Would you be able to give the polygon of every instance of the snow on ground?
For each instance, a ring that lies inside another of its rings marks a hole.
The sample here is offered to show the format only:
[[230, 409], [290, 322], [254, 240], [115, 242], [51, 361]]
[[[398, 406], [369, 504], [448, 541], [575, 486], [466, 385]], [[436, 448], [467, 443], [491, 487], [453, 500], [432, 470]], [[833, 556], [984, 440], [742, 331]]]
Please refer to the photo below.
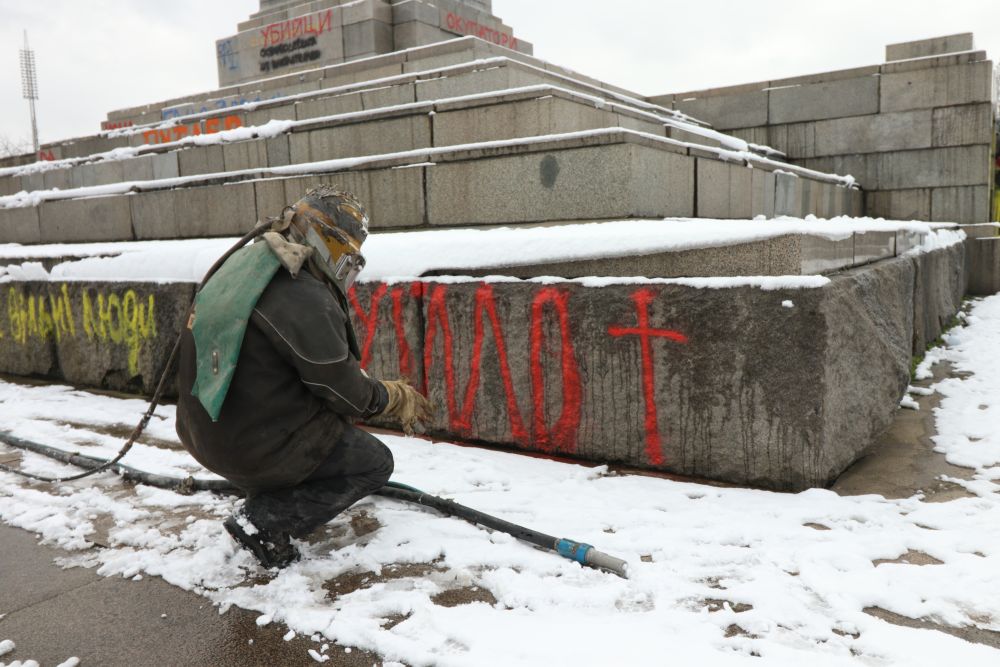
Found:
[[[615, 257], [624, 257], [748, 243], [787, 235], [810, 235], [834, 241], [849, 238], [852, 233], [879, 232], [909, 232], [923, 239], [913, 251], [927, 251], [963, 240], [965, 233], [942, 224], [841, 217], [823, 221], [810, 216], [806, 219], [744, 220], [680, 219], [631, 220], [543, 227], [505, 227], [489, 229], [450, 229], [372, 234], [363, 248], [367, 264], [361, 280], [411, 280], [430, 271], [481, 269]], [[15, 260], [12, 265], [0, 269], [0, 280], [80, 280], [199, 281], [210, 267], [237, 239], [199, 239], [193, 240], [41, 246], [0, 245], [0, 258]], [[61, 256], [86, 257], [58, 264], [48, 273], [37, 260]]]
[[[29, 659], [19, 659], [9, 663], [0, 660], [0, 667], [41, 667], [37, 661]], [[9, 654], [15, 650], [16, 644], [11, 639], [0, 641], [0, 659], [5, 659]], [[60, 663], [55, 667], [77, 667], [81, 663], [77, 657], [72, 657]], [[0, 613], [0, 620], [4, 616]]]
[[[895, 626], [863, 612], [871, 607], [948, 626], [1000, 631], [1000, 362], [994, 350], [1000, 335], [999, 295], [977, 303], [963, 328], [953, 330], [939, 356], [967, 374], [940, 382], [937, 447], [954, 463], [975, 468], [969, 497], [931, 504], [919, 496], [895, 501], [875, 495], [844, 497], [819, 489], [792, 495], [616, 474], [596, 468], [402, 437], [381, 436], [396, 456], [395, 479], [547, 533], [589, 542], [630, 562], [633, 578], [624, 581], [452, 518], [384, 498], [367, 499], [333, 521], [324, 535], [303, 546], [308, 558], [275, 575], [264, 576], [247, 553], [237, 550], [220, 526], [239, 501], [205, 493], [188, 496], [140, 487], [131, 492], [110, 475], [51, 488], [0, 473], [0, 520], [41, 534], [45, 541], [69, 549], [64, 564], [91, 566], [104, 576], [155, 576], [204, 596], [225, 609], [234, 604], [261, 613], [260, 623], [278, 622], [313, 640], [363, 648], [411, 665], [690, 664], [727, 665], [1000, 665], [1000, 651], [935, 631]], [[28, 387], [0, 384], [0, 424], [18, 436], [110, 455], [117, 446], [89, 434], [85, 426], [131, 424], [144, 405], [57, 387]], [[146, 447], [132, 463], [156, 470], [192, 469], [194, 462], [158, 461]], [[28, 453], [22, 465], [34, 472], [62, 473], [70, 468]], [[150, 436], [169, 440], [174, 413], [165, 408]], [[479, 601], [451, 607], [435, 603], [457, 588]], [[363, 537], [353, 532], [352, 521], [365, 515], [381, 526]], [[912, 551], [927, 555], [931, 566], [896, 562]], [[110, 548], [86, 549], [100, 528]], [[347, 585], [358, 572], [375, 578], [369, 585]]]

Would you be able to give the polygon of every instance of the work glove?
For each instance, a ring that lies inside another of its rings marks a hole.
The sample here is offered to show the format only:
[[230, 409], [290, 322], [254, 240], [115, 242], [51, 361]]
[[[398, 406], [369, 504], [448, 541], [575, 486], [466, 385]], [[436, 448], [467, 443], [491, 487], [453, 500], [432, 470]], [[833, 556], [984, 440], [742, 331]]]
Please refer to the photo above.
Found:
[[388, 403], [381, 416], [394, 419], [401, 424], [406, 435], [411, 436], [416, 432], [423, 433], [427, 424], [432, 420], [434, 411], [433, 405], [404, 379], [381, 382], [388, 392]]

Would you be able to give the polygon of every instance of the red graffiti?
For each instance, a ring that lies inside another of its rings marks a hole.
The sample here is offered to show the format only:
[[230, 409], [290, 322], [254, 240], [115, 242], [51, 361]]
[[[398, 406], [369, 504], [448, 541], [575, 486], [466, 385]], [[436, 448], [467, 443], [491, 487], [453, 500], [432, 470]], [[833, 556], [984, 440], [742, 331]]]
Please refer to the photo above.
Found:
[[[487, 410], [491, 413], [502, 399], [513, 442], [538, 451], [573, 454], [577, 452], [584, 398], [580, 365], [576, 355], [573, 324], [569, 307], [572, 290], [545, 286], [534, 292], [530, 307], [527, 348], [517, 351], [528, 355], [530, 388], [530, 423], [522, 413], [510, 365], [509, 348], [499, 307], [493, 285], [482, 282], [475, 290], [470, 312], [466, 294], [462, 295], [464, 325], [471, 328], [471, 343], [467, 329], [456, 342], [448, 300], [449, 285], [414, 283], [406, 285], [373, 285], [367, 310], [352, 289], [349, 299], [356, 324], [364, 332], [361, 346], [362, 366], [370, 364], [380, 321], [385, 321], [383, 302], [390, 298], [392, 327], [397, 342], [400, 372], [409, 377], [414, 365], [407, 337], [404, 309], [408, 297], [426, 309], [422, 329], [423, 377], [411, 378], [427, 395], [431, 386], [440, 387], [442, 378], [448, 430], [458, 437], [476, 436], [477, 403], [481, 399], [493, 400]], [[656, 291], [646, 288], [630, 294], [636, 311], [636, 326], [612, 325], [606, 331], [614, 339], [638, 336], [640, 344], [646, 457], [652, 465], [663, 465], [665, 439], [660, 432], [657, 402], [653, 339], [661, 339], [685, 345], [689, 338], [675, 330], [655, 328], [650, 324], [650, 306], [656, 298]], [[485, 357], [490, 369], [495, 358], [497, 376], [486, 386], [494, 389], [483, 395], [483, 370], [485, 341], [489, 332], [493, 341], [493, 355]], [[552, 414], [554, 387], [550, 381], [556, 369], [546, 372], [547, 365], [557, 361], [561, 403], [558, 416]], [[467, 375], [461, 375], [457, 362], [459, 345], [462, 359], [468, 359]], [[502, 387], [503, 399], [496, 395]]]
[[[392, 290], [391, 296], [393, 304], [393, 320], [398, 344], [399, 356], [399, 366], [401, 374], [412, 381], [415, 381], [412, 354], [406, 336], [403, 318], [403, 304], [404, 288], [398, 287]], [[413, 282], [410, 289], [412, 299], [419, 299], [422, 295], [422, 284]]]
[[[388, 285], [380, 283], [371, 296], [369, 312], [365, 312], [357, 297], [356, 289], [352, 287], [347, 296], [358, 320], [364, 327], [364, 338], [361, 348], [361, 366], [367, 368], [371, 361], [372, 349], [378, 330], [380, 304], [388, 291]], [[405, 287], [396, 287], [390, 292], [393, 306], [392, 315], [399, 355], [399, 367], [401, 375], [415, 381], [411, 350], [407, 340], [403, 316], [403, 299]], [[419, 290], [420, 284], [415, 282], [410, 288], [411, 294], [415, 299], [422, 295]]]
[[389, 288], [386, 284], [380, 284], [375, 290], [371, 298], [370, 309], [366, 314], [357, 298], [355, 289], [349, 290], [348, 297], [359, 321], [364, 322], [365, 335], [361, 350], [361, 367], [366, 368], [370, 365], [371, 351], [375, 338], [379, 312], [379, 304]]
[[178, 125], [165, 129], [153, 129], [143, 132], [143, 139], [146, 144], [163, 144], [181, 140], [189, 136], [198, 136], [204, 134], [213, 134], [238, 128], [243, 126], [243, 120], [238, 114], [229, 116], [208, 118], [204, 120], [204, 128], [201, 121]]
[[483, 312], [490, 320], [501, 378], [505, 394], [512, 435], [516, 443], [529, 443], [528, 434], [518, 407], [507, 355], [507, 350], [496, 307], [492, 286], [484, 282], [476, 292], [474, 310], [474, 328], [469, 377], [466, 386], [462, 406], [458, 406], [454, 368], [454, 342], [445, 302], [446, 286], [437, 285], [431, 294], [427, 312], [424, 357], [425, 384], [430, 375], [433, 359], [434, 342], [439, 326], [443, 337], [443, 357], [447, 404], [451, 429], [460, 434], [470, 433], [472, 429], [472, 419], [479, 390], [482, 360], [482, 351], [485, 334]]
[[687, 337], [677, 331], [651, 328], [649, 322], [649, 306], [655, 299], [655, 292], [649, 289], [640, 289], [631, 296], [636, 305], [637, 315], [637, 327], [632, 328], [619, 326], [610, 326], [608, 332], [612, 337], [639, 336], [641, 343], [643, 385], [645, 400], [645, 415], [646, 449], [649, 460], [653, 465], [661, 465], [664, 460], [655, 396], [655, 383], [653, 354], [651, 341], [655, 338], [660, 338], [683, 344], [688, 342]]
[[57, 159], [54, 152], [50, 149], [40, 149], [37, 156], [39, 161], [54, 161]]
[[[537, 293], [532, 305], [530, 348], [531, 382], [534, 408], [533, 432], [536, 445], [544, 451], [575, 452], [578, 432], [581, 419], [582, 390], [579, 370], [570, 333], [568, 306], [569, 293], [553, 288], [544, 288]], [[561, 339], [561, 362], [563, 393], [562, 410], [553, 430], [548, 429], [545, 420], [545, 391], [542, 359], [544, 344], [543, 318], [545, 306], [551, 302], [557, 314]]]
[[495, 29], [449, 11], [446, 17], [446, 24], [449, 31], [464, 35], [471, 35], [492, 43], [511, 49], [516, 49], [519, 41], [510, 33]]
[[263, 28], [260, 32], [264, 47], [276, 45], [289, 40], [293, 40], [304, 35], [320, 35], [332, 29], [333, 17], [333, 10], [327, 10], [326, 12], [308, 15], [285, 21], [271, 24]]
[[101, 130], [104, 131], [132, 127], [134, 123], [130, 120], [124, 120], [120, 121], [101, 121]]

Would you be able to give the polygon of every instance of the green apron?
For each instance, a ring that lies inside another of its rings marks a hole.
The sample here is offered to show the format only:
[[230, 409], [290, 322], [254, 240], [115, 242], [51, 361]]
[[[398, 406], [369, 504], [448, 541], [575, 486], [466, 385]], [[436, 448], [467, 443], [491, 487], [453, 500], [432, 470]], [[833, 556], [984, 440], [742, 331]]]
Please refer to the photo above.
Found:
[[196, 379], [191, 394], [197, 397], [213, 421], [217, 421], [234, 374], [250, 316], [260, 297], [282, 264], [266, 242], [257, 242], [234, 253], [200, 291], [195, 298], [195, 313], [191, 327], [196, 349]]

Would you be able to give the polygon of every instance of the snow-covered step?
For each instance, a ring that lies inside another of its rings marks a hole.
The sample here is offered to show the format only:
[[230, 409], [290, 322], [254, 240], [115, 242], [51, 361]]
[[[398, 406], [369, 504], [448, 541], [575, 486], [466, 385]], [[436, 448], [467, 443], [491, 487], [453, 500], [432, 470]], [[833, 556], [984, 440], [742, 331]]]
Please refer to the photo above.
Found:
[[[617, 94], [505, 58], [490, 58], [469, 63], [439, 65], [416, 71], [343, 84], [317, 91], [302, 92], [232, 108], [225, 106], [203, 110], [193, 107], [182, 109], [185, 114], [165, 122], [160, 120], [108, 133], [45, 145], [44, 152], [52, 159], [84, 158], [127, 146], [137, 147], [147, 144], [158, 144], [191, 136], [209, 134], [241, 127], [262, 125], [271, 120], [305, 120], [337, 114], [377, 110], [382, 108], [532, 86], [547, 85], [576, 92], [613, 105], [655, 115], [678, 123], [676, 135], [689, 126], [704, 128], [705, 124], [668, 109], [646, 103], [641, 100]], [[703, 132], [684, 135], [685, 140], [718, 145]], [[746, 144], [740, 140], [730, 138], [728, 142]], [[708, 136], [724, 136], [709, 131]], [[33, 167], [37, 169], [48, 167], [42, 164]]]
[[[301, 120], [349, 112], [371, 111], [384, 107], [535, 85], [551, 85], [562, 88], [701, 127], [706, 125], [673, 111], [624, 96], [610, 94], [597, 87], [591, 86], [504, 58], [491, 58], [457, 65], [440, 65], [416, 71], [343, 84], [317, 91], [313, 90], [260, 101], [252, 101], [234, 108], [226, 105], [184, 109], [184, 114], [165, 121], [159, 119], [119, 130], [44, 145], [42, 152], [48, 160], [86, 157], [129, 146], [137, 147], [149, 142], [158, 144], [168, 140], [217, 132], [235, 128], [263, 124], [272, 119]], [[24, 166], [34, 162], [22, 155], [0, 160], [0, 167]]]
[[443, 66], [458, 64], [498, 55], [487, 43], [472, 37], [468, 37], [335, 65], [318, 68], [304, 72], [269, 77], [243, 84], [230, 86], [109, 112], [108, 124], [118, 127], [154, 123], [206, 109], [223, 109], [245, 103], [253, 103], [305, 92], [312, 91]]
[[[109, 112], [106, 126], [121, 127], [153, 123], [211, 110], [222, 111], [247, 103], [264, 104], [275, 99], [373, 80], [416, 73], [448, 66], [461, 65], [488, 59], [501, 58], [522, 64], [532, 71], [547, 74], [562, 85], [593, 94], [612, 96], [622, 101], [631, 100], [652, 107], [641, 95], [515, 51], [472, 37], [464, 37], [424, 46], [420, 46], [289, 75], [277, 76], [136, 107]], [[459, 93], [449, 92], [446, 96], [452, 96]]]
[[[373, 233], [365, 245], [365, 279], [418, 278], [447, 275], [501, 275], [526, 278], [550, 275], [572, 278], [641, 275], [654, 278], [759, 275], [818, 275], [902, 255], [923, 247], [935, 234], [959, 228], [955, 224], [890, 222], [870, 219], [840, 218], [828, 220], [784, 218], [770, 221], [676, 219], [668, 220], [634, 220], [556, 225]], [[30, 245], [0, 244], [0, 278], [14, 280], [61, 279], [195, 282], [237, 238]]]
[[48, 190], [0, 198], [0, 239], [7, 242], [40, 243], [79, 241], [111, 241], [243, 234], [257, 220], [275, 214], [315, 184], [329, 181], [356, 193], [369, 205], [374, 228], [405, 228], [681, 216], [706, 217], [706, 211], [725, 208], [723, 214], [710, 217], [737, 218], [779, 214], [832, 216], [860, 213], [861, 197], [851, 180], [798, 168], [747, 153], [702, 147], [618, 127], [581, 132], [417, 150], [413, 151], [146, 181], [135, 181], [62, 191]]
[[89, 157], [38, 163], [25, 167], [0, 170], [0, 194], [86, 187], [159, 178], [195, 175], [312, 162], [343, 156], [375, 155], [427, 148], [617, 127], [740, 151], [750, 150], [747, 143], [690, 123], [553, 86], [537, 86], [350, 112], [303, 120], [270, 122], [260, 127], [235, 128], [210, 135], [185, 136], [171, 129], [134, 130], [131, 136], [132, 149], [122, 148]]

